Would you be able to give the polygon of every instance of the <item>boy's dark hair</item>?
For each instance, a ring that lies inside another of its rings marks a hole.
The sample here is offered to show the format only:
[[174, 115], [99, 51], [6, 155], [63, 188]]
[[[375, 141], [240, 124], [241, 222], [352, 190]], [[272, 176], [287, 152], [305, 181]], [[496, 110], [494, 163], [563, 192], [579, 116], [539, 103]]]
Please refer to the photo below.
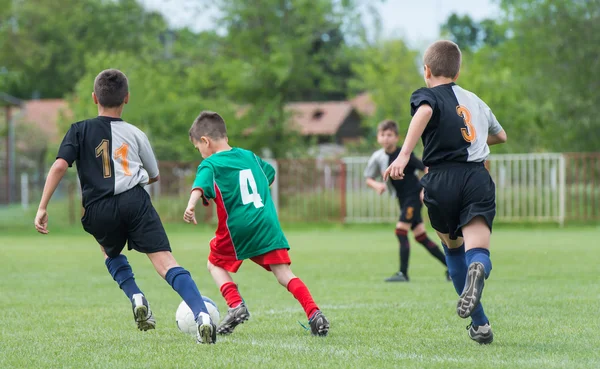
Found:
[[128, 93], [128, 80], [124, 73], [116, 69], [108, 69], [99, 73], [94, 82], [94, 92], [98, 100], [98, 102], [101, 106], [110, 108], [113, 107], [118, 107], [122, 105]]
[[202, 136], [205, 136], [217, 140], [226, 138], [227, 134], [225, 122], [221, 116], [218, 113], [210, 111], [202, 111], [193, 123], [189, 131], [189, 138], [199, 141]]
[[397, 136], [398, 134], [398, 126], [396, 122], [392, 120], [385, 120], [381, 122], [380, 122], [377, 128], [378, 132], [382, 132], [390, 130], [391, 131]]
[[454, 78], [459, 74], [461, 63], [461, 52], [459, 46], [454, 42], [446, 40], [440, 40], [429, 46], [425, 52], [424, 57], [424, 64], [428, 66], [431, 70], [432, 75], [435, 77], [441, 77]]

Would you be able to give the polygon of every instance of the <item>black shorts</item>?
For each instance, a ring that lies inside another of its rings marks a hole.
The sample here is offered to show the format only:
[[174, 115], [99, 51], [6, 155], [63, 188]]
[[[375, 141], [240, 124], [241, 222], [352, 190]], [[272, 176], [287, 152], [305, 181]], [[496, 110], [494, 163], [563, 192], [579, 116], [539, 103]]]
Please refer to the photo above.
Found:
[[495, 185], [483, 163], [446, 163], [441, 165], [429, 167], [429, 172], [421, 179], [421, 183], [425, 189], [424, 202], [427, 207], [432, 227], [439, 232], [449, 234], [452, 240], [462, 236], [462, 227], [467, 224], [475, 217], [480, 216], [484, 218], [491, 231], [493, 220], [496, 214], [495, 191]]
[[109, 257], [116, 257], [121, 253], [126, 243], [129, 250], [133, 249], [143, 253], [152, 253], [160, 251], [171, 251], [170, 244], [159, 216], [153, 206], [147, 192], [139, 185], [127, 191], [115, 196], [107, 197], [92, 203], [85, 209], [85, 213], [81, 221], [85, 231], [94, 236], [98, 243], [102, 246]]
[[409, 223], [414, 227], [423, 221], [421, 212], [422, 206], [419, 193], [410, 196], [400, 197], [398, 199], [401, 212], [399, 218], [399, 222]]

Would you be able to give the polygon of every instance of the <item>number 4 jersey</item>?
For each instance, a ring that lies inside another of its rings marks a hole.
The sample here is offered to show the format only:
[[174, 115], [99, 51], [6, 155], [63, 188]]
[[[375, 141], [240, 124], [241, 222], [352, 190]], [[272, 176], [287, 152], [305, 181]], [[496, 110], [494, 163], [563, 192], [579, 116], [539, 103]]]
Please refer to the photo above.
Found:
[[445, 162], [484, 162], [489, 154], [489, 148], [487, 144], [487, 135], [495, 135], [503, 130], [489, 107], [475, 94], [462, 88], [454, 83], [449, 83], [430, 88], [421, 88], [413, 93], [410, 100], [411, 106], [411, 115], [415, 114], [419, 106], [426, 104], [431, 106], [433, 114], [422, 136], [424, 147], [422, 162], [427, 166], [432, 166]]
[[269, 187], [275, 178], [275, 171], [272, 166], [250, 151], [238, 148], [232, 148], [231, 150], [218, 152], [203, 160], [199, 166], [192, 190], [201, 190], [205, 204], [207, 200], [214, 199], [217, 208], [218, 224], [215, 238], [211, 243], [211, 252], [220, 258], [232, 260], [242, 260], [263, 254], [276, 249], [289, 249], [289, 245], [281, 229], [274, 204], [271, 198]]
[[156, 178], [159, 173], [157, 163], [148, 139], [144, 133], [136, 127], [117, 118], [98, 116], [98, 117], [72, 124], [60, 146], [57, 157], [66, 160], [70, 167], [76, 161], [82, 192], [82, 200], [84, 208], [102, 198], [122, 193], [138, 185], [144, 185], [148, 183], [149, 178]]

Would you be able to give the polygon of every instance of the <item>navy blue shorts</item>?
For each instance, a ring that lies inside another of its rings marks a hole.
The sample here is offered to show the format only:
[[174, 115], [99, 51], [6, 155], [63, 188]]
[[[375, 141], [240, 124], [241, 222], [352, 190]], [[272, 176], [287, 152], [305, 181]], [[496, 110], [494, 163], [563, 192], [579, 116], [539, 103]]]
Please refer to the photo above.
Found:
[[121, 253], [126, 243], [129, 250], [133, 249], [143, 253], [152, 253], [160, 251], [171, 251], [170, 244], [159, 216], [152, 204], [148, 194], [141, 186], [137, 186], [119, 195], [104, 198], [94, 202], [85, 209], [85, 213], [81, 221], [85, 231], [91, 234], [104, 249], [108, 257], [116, 257]]
[[491, 231], [494, 217], [496, 213], [495, 192], [495, 185], [483, 163], [447, 163], [430, 167], [428, 173], [421, 179], [421, 183], [425, 189], [424, 202], [427, 207], [430, 220], [433, 228], [437, 231], [449, 235], [452, 240], [462, 236], [462, 227], [467, 224], [475, 217], [480, 216], [484, 218]]

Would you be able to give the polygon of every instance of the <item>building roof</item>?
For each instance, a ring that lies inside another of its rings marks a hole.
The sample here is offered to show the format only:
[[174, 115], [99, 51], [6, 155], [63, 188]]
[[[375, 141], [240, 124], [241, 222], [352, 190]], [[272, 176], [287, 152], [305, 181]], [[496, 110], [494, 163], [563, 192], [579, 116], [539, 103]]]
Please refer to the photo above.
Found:
[[363, 92], [350, 100], [350, 102], [358, 112], [362, 115], [369, 116], [373, 116], [376, 112], [376, 106], [368, 92]]
[[23, 103], [24, 114], [19, 121], [23, 123], [33, 124], [43, 132], [48, 138], [50, 142], [56, 142], [60, 139], [58, 123], [62, 113], [68, 117], [72, 115], [69, 109], [66, 100], [60, 99], [42, 99], [38, 100], [28, 100]]
[[303, 135], [335, 135], [340, 127], [349, 115], [354, 109], [351, 103], [346, 101], [337, 101], [333, 102], [302, 102], [290, 103], [286, 105], [286, 110], [291, 113], [291, 119], [293, 124], [297, 126]]

